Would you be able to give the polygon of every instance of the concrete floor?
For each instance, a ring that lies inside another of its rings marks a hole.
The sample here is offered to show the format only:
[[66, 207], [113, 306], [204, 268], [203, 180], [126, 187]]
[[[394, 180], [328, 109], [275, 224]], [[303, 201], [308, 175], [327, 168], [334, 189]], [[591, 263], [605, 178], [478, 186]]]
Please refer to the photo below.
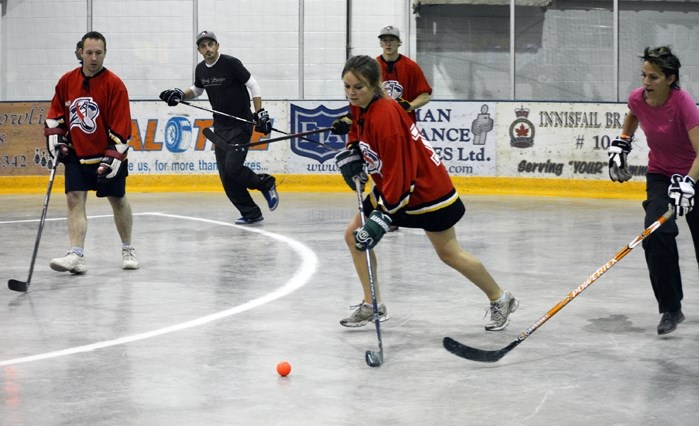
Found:
[[[640, 246], [631, 253], [503, 359], [490, 365], [458, 358], [441, 347], [445, 335], [481, 349], [501, 349], [566, 296], [643, 230], [640, 201], [474, 196], [464, 197], [468, 215], [456, 226], [462, 246], [482, 259], [496, 279], [522, 301], [504, 332], [484, 332], [482, 319], [487, 303], [485, 296], [438, 260], [422, 231], [406, 229], [387, 235], [377, 248], [383, 297], [392, 319], [382, 324], [385, 363], [377, 369], [366, 366], [364, 351], [377, 349], [374, 325], [346, 330], [337, 323], [362, 296], [341, 235], [357, 208], [354, 193], [281, 193], [281, 204], [260, 226], [242, 227], [231, 224], [238, 216], [222, 193], [138, 193], [129, 195], [134, 212], [134, 242], [142, 267], [136, 271], [120, 270], [120, 247], [107, 201], [88, 198], [89, 229], [86, 249], [89, 272], [81, 277], [49, 270], [48, 262], [68, 249], [64, 197], [59, 188], [53, 195], [29, 293], [0, 292], [0, 425], [677, 425], [696, 424], [699, 407], [699, 278], [685, 224], [679, 240], [685, 282], [684, 321], [675, 332], [661, 338], [655, 333], [659, 318]], [[1, 278], [4, 286], [9, 279], [26, 280], [44, 195], [4, 195], [0, 197], [0, 231], [3, 237]], [[274, 366], [285, 359], [293, 368], [289, 377], [278, 377]]]

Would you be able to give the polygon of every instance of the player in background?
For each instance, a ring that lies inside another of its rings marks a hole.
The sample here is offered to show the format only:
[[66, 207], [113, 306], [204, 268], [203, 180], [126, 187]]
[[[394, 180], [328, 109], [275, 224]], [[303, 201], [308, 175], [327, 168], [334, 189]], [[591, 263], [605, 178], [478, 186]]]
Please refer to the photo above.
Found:
[[139, 263], [131, 244], [133, 219], [131, 207], [125, 193], [128, 165], [127, 156], [131, 135], [132, 123], [127, 89], [119, 77], [103, 66], [107, 50], [105, 37], [101, 33], [93, 31], [85, 34], [81, 41], [82, 66], [66, 73], [58, 80], [45, 124], [48, 149], [52, 156], [65, 165], [65, 190], [68, 208], [67, 225], [71, 247], [64, 257], [52, 259], [49, 266], [55, 271], [66, 271], [76, 274], [87, 272], [87, 266], [84, 254], [84, 246], [87, 229], [86, 202], [88, 191], [95, 191], [98, 198], [106, 197], [112, 208], [117, 230], [122, 243], [122, 269], [139, 269]]
[[[491, 302], [488, 309], [490, 320], [485, 327], [488, 331], [503, 330], [509, 322], [509, 315], [516, 310], [519, 303], [509, 291], [504, 291], [495, 281], [480, 261], [461, 247], [456, 236], [455, 225], [465, 214], [465, 207], [454, 187], [445, 167], [428, 142], [424, 140], [405, 110], [385, 94], [381, 81], [381, 72], [378, 62], [369, 56], [355, 56], [347, 60], [342, 73], [345, 94], [349, 100], [351, 121], [346, 117], [336, 120], [332, 126], [334, 134], [348, 134], [347, 145], [336, 157], [337, 165], [349, 186], [355, 190], [354, 176], [359, 176], [365, 184], [368, 180], [364, 167], [372, 178], [374, 186], [363, 202], [364, 211], [368, 216], [364, 227], [358, 213], [349, 223], [344, 236], [363, 289], [364, 298], [350, 317], [339, 321], [345, 327], [362, 327], [373, 319], [373, 312], [368, 267], [364, 251], [369, 249], [373, 267], [377, 269], [376, 257], [373, 249], [393, 223], [403, 227], [423, 229], [439, 258], [446, 264], [459, 272], [484, 292]], [[376, 297], [381, 321], [389, 318], [386, 307], [381, 301], [376, 271], [373, 271]]]
[[382, 48], [382, 54], [376, 57], [381, 67], [383, 86], [386, 93], [397, 101], [408, 113], [412, 120], [416, 122], [416, 110], [429, 102], [432, 89], [419, 65], [411, 59], [399, 53], [399, 48], [402, 44], [399, 29], [393, 26], [388, 26], [381, 29], [378, 37]]
[[81, 53], [82, 45], [82, 40], [81, 40], [77, 42], [75, 52], [76, 59], [78, 60], [81, 65], [82, 65], [82, 51]]
[[[214, 114], [214, 132], [232, 145], [249, 143], [253, 132], [253, 126], [243, 120], [256, 122], [255, 130], [268, 135], [271, 131], [272, 125], [267, 111], [263, 109], [259, 85], [240, 60], [232, 56], [219, 53], [220, 46], [214, 33], [209, 31], [203, 31], [196, 36], [196, 46], [203, 59], [195, 68], [195, 80], [192, 86], [184, 90], [176, 88], [163, 91], [159, 97], [170, 106], [175, 106], [182, 100], [189, 100], [197, 97], [206, 91], [208, 98], [213, 109], [242, 119], [238, 120], [218, 114]], [[277, 208], [279, 200], [274, 177], [268, 174], [257, 174], [244, 164], [249, 150], [244, 148], [227, 151], [215, 147], [215, 155], [219, 176], [226, 195], [242, 216], [235, 220], [236, 224], [245, 225], [263, 221], [262, 212], [249, 193], [248, 189], [261, 190], [271, 211]], [[250, 109], [250, 96], [256, 112], [253, 114]]]
[[[650, 150], [646, 178], [646, 200], [642, 203], [645, 210], [645, 227], [649, 226], [668, 209], [668, 203], [676, 207], [676, 217], [685, 216], [693, 241], [696, 259], [699, 263], [699, 213], [693, 209], [695, 198], [695, 183], [699, 176], [699, 111], [692, 96], [679, 86], [680, 59], [672, 52], [670, 47], [663, 46], [655, 48], [647, 47], [643, 53], [641, 70], [642, 86], [632, 91], [628, 97], [628, 112], [624, 121], [621, 136], [612, 141], [609, 150], [609, 174], [613, 181], [624, 182], [632, 178], [626, 159], [632, 147], [633, 136], [639, 125], [643, 129]], [[674, 331], [685, 318], [681, 309], [683, 294], [676, 238], [679, 232], [676, 220], [672, 219], [642, 242], [652, 287], [662, 316], [656, 331], [660, 336]]]
[[[381, 29], [378, 37], [382, 48], [382, 54], [376, 57], [381, 67], [383, 86], [385, 92], [394, 99], [407, 111], [413, 122], [417, 122], [415, 110], [425, 105], [429, 102], [432, 89], [418, 64], [411, 59], [399, 53], [399, 48], [402, 43], [399, 28], [392, 26], [387, 26]], [[398, 230], [399, 226], [393, 225], [389, 228], [391, 232]]]

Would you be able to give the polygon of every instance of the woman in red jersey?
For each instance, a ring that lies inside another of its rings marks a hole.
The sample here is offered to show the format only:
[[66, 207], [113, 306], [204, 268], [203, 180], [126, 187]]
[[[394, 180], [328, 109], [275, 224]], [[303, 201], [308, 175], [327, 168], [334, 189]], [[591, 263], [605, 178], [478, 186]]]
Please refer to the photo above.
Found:
[[[363, 206], [367, 217], [364, 227], [358, 213], [350, 222], [345, 233], [345, 239], [353, 259], [354, 265], [363, 287], [364, 299], [351, 316], [340, 321], [343, 326], [359, 328], [373, 319], [373, 306], [367, 303], [371, 298], [368, 268], [364, 251], [375, 246], [391, 225], [423, 229], [441, 260], [459, 272], [483, 291], [490, 300], [490, 321], [485, 327], [487, 331], [503, 330], [509, 322], [509, 314], [515, 311], [519, 303], [509, 291], [504, 291], [495, 281], [480, 261], [461, 247], [457, 240], [454, 226], [465, 213], [465, 209], [440, 158], [420, 133], [414, 122], [397, 102], [386, 95], [382, 86], [380, 67], [376, 60], [368, 56], [356, 56], [348, 59], [342, 72], [345, 93], [350, 103], [351, 126], [346, 117], [333, 123], [334, 133], [349, 133], [347, 147], [335, 157], [345, 180], [354, 189], [354, 176], [362, 176], [366, 183], [365, 169], [375, 183]], [[375, 294], [379, 308], [380, 321], [388, 319], [386, 307], [381, 301], [376, 281]], [[372, 249], [370, 255], [375, 269], [376, 259]]]

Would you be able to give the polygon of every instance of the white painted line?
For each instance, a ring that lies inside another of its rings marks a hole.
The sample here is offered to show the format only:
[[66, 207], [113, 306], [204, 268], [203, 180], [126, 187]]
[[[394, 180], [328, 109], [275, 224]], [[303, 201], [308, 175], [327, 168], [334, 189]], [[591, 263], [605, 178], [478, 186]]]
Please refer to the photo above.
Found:
[[31, 362], [71, 355], [124, 344], [167, 334], [202, 325], [238, 314], [265, 304], [289, 294], [305, 285], [317, 269], [318, 259], [315, 253], [303, 243], [285, 236], [272, 233], [256, 227], [234, 225], [230, 223], [199, 218], [161, 213], [143, 213], [146, 214], [167, 217], [176, 219], [189, 220], [239, 228], [243, 228], [247, 231], [258, 233], [287, 244], [302, 258], [301, 264], [289, 281], [283, 286], [265, 295], [232, 308], [182, 323], [148, 332], [66, 349], [2, 361], [0, 361], [0, 366], [5, 366]]

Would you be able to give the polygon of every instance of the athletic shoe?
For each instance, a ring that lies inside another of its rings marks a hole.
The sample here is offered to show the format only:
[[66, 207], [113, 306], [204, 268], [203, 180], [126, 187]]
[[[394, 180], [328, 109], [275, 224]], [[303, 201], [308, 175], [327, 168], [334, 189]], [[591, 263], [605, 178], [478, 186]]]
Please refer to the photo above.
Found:
[[129, 270], [134, 270], [139, 268], [139, 264], [138, 260], [135, 255], [135, 250], [132, 246], [127, 248], [122, 248], [122, 269]]
[[248, 225], [263, 221], [263, 216], [259, 215], [261, 216], [255, 218], [251, 218], [241, 217], [235, 220], [235, 224], [240, 225]]
[[685, 318], [681, 310], [678, 310], [673, 312], [667, 312], [662, 314], [661, 320], [657, 328], [658, 335], [662, 335], [670, 333], [676, 329], [678, 324], [684, 321]]
[[85, 273], [87, 270], [86, 262], [84, 256], [81, 256], [72, 251], [68, 251], [64, 257], [55, 258], [50, 261], [50, 265], [51, 269], [61, 272], [69, 272], [74, 274], [78, 274]]
[[509, 291], [505, 291], [503, 295], [497, 301], [491, 301], [489, 306], [486, 311], [486, 316], [490, 313], [490, 322], [485, 325], [485, 330], [490, 331], [499, 331], [504, 329], [510, 322], [509, 315], [518, 309], [519, 302]]
[[267, 202], [270, 211], [274, 211], [278, 207], [279, 201], [279, 197], [278, 193], [276, 189], [276, 182], [275, 184], [276, 179], [270, 175], [270, 179], [272, 182], [271, 188], [262, 191], [262, 193]]
[[[340, 324], [346, 327], [361, 327], [374, 320], [374, 313], [372, 304], [361, 303], [350, 307], [350, 309], [357, 309], [350, 316], [341, 320]], [[378, 307], [379, 315], [379, 321], [383, 322], [389, 319], [386, 308], [384, 304], [380, 304]]]

